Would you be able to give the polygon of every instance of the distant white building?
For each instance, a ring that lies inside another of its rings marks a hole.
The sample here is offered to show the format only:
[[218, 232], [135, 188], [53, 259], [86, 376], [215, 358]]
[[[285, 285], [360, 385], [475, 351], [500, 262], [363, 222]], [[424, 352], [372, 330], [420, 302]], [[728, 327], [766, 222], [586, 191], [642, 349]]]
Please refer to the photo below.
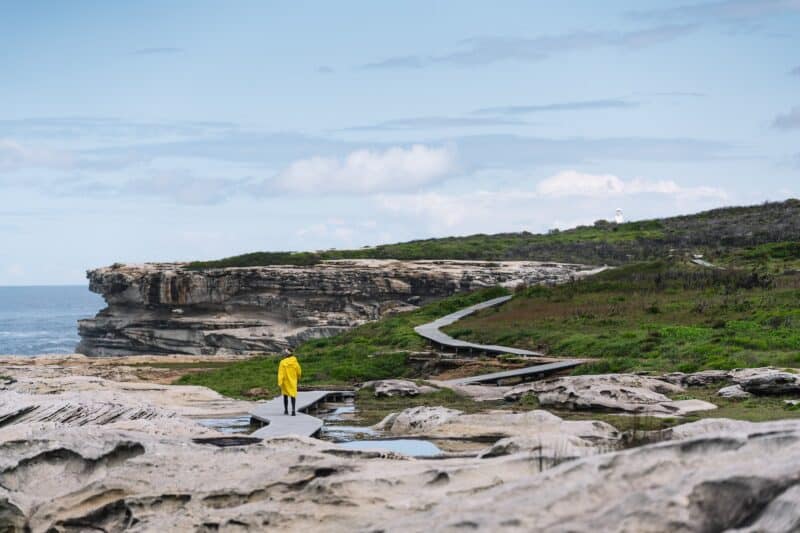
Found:
[[624, 222], [624, 218], [622, 209], [621, 208], [617, 208], [615, 213], [615, 217], [614, 219], [615, 223], [620, 224]]

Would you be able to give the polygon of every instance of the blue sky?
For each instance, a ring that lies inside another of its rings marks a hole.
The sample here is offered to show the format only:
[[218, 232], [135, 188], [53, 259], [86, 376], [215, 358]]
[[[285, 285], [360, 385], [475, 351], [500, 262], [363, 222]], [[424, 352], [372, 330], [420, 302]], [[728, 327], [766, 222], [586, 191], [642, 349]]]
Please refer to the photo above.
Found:
[[47, 2], [4, 2], [0, 31], [0, 285], [84, 283], [84, 270], [112, 263], [216, 258], [255, 250], [305, 250], [352, 247], [434, 236], [561, 228], [610, 217], [619, 206], [631, 220], [800, 196], [800, 0], [513, 2], [304, 2], [231, 1]]

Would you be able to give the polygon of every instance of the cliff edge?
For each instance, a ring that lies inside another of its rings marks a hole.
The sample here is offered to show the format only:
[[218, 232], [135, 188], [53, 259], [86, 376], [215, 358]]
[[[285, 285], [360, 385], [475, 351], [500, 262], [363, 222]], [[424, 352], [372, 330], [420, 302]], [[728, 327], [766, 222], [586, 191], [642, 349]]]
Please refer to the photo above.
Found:
[[312, 266], [275, 266], [189, 270], [184, 263], [152, 263], [137, 265], [114, 265], [87, 271], [91, 290], [103, 296], [108, 306], [94, 317], [79, 322], [80, 343], [76, 351], [91, 356], [106, 356], [140, 354], [173, 354], [212, 355], [272, 353], [285, 351], [308, 339], [329, 336], [395, 311], [406, 310], [439, 298], [488, 286], [562, 282], [589, 272], [591, 268], [583, 265], [521, 261], [506, 262], [366, 260], [327, 260]]

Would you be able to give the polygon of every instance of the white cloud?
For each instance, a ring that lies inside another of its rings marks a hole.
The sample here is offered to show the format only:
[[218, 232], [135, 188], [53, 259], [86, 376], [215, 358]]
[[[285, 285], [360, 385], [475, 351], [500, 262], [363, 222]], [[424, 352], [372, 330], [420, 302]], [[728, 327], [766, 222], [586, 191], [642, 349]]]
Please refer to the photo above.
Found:
[[569, 197], [573, 196], [596, 197], [608, 197], [651, 193], [687, 197], [714, 197], [722, 199], [726, 198], [726, 193], [720, 189], [711, 187], [684, 187], [671, 180], [665, 180], [653, 181], [640, 178], [635, 178], [626, 181], [612, 174], [589, 174], [567, 169], [539, 182], [536, 187], [536, 192], [543, 197]]
[[345, 243], [350, 244], [353, 240], [353, 238], [356, 234], [356, 230], [350, 226], [343, 220], [336, 218], [329, 218], [325, 223], [318, 223], [303, 227], [296, 231], [296, 235], [303, 238], [310, 238], [318, 241], [325, 240], [333, 240], [339, 244]]
[[[553, 228], [565, 229], [580, 224], [589, 224], [598, 219], [613, 219], [615, 208], [622, 207], [630, 220], [672, 215], [678, 212], [692, 212], [721, 206], [729, 198], [724, 190], [706, 186], [684, 187], [673, 181], [625, 180], [610, 174], [585, 174], [574, 171], [564, 171], [525, 188], [502, 190], [485, 190], [445, 193], [429, 192], [415, 194], [384, 194], [375, 196], [375, 205], [389, 216], [426, 226], [430, 234], [440, 236], [527, 230], [541, 232]], [[605, 200], [613, 197], [613, 203]]]
[[369, 193], [411, 190], [440, 181], [450, 175], [456, 169], [456, 158], [454, 150], [448, 147], [433, 148], [418, 144], [409, 148], [395, 147], [383, 151], [361, 150], [353, 151], [342, 159], [316, 156], [295, 161], [279, 174], [276, 183], [279, 189], [292, 192], [315, 193], [333, 192], [338, 193]]
[[786, 113], [777, 116], [773, 122], [773, 127], [780, 129], [800, 129], [800, 106], [799, 106]]
[[5, 171], [16, 170], [23, 167], [66, 167], [71, 163], [71, 159], [69, 155], [65, 153], [53, 150], [31, 147], [20, 143], [11, 139], [0, 138], [0, 169]]

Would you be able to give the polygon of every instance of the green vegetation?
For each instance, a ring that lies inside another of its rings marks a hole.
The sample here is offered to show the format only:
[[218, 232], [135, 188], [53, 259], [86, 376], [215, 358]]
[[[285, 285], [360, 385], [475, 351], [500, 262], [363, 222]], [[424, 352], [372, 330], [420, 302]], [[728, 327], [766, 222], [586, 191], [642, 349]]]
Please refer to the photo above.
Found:
[[709, 368], [725, 369], [766, 365], [793, 366], [800, 364], [800, 271], [775, 275], [757, 270], [716, 270], [678, 263], [658, 261], [621, 267], [581, 281], [553, 287], [534, 286], [519, 291], [517, 297], [500, 308], [490, 309], [464, 319], [445, 330], [452, 336], [476, 342], [543, 350], [551, 355], [597, 358], [596, 362], [582, 366], [577, 373], [616, 372], [638, 370], [689, 372]]
[[[554, 287], [537, 286], [520, 288], [511, 302], [473, 315], [447, 328], [451, 335], [472, 341], [540, 350], [554, 356], [587, 357], [595, 360], [575, 371], [581, 373], [636, 371], [691, 371], [767, 365], [798, 367], [800, 361], [800, 200], [754, 206], [720, 209], [694, 215], [622, 224], [599, 221], [593, 225], [535, 235], [528, 232], [433, 239], [343, 251], [254, 253], [215, 261], [191, 263], [193, 269], [271, 265], [312, 265], [322, 260], [363, 258], [509, 260], [524, 259], [622, 265], [594, 277]], [[496, 288], [454, 296], [412, 312], [391, 316], [330, 338], [308, 341], [296, 350], [304, 371], [302, 387], [345, 386], [373, 379], [422, 376], [408, 354], [426, 349], [426, 342], [413, 332], [413, 327], [475, 303], [507, 293], [504, 289]], [[229, 396], [242, 397], [249, 389], [262, 388], [267, 396], [276, 394], [277, 355], [191, 369], [178, 383], [205, 385]], [[518, 402], [475, 402], [448, 390], [413, 398], [375, 398], [370, 391], [360, 391], [356, 399], [362, 423], [373, 424], [391, 412], [418, 405], [441, 405], [469, 412], [490, 409], [528, 410], [539, 407], [531, 397]], [[709, 417], [725, 417], [755, 421], [800, 417], [800, 409], [787, 407], [779, 396], [738, 400], [717, 398], [715, 388], [687, 390], [686, 395], [718, 404], [718, 410], [690, 415], [679, 422]], [[563, 418], [605, 420], [621, 430], [638, 433], [671, 426], [680, 420], [607, 414], [554, 411]], [[705, 259], [726, 269], [703, 268], [685, 261], [691, 253], [702, 253]]]
[[[295, 350], [303, 369], [303, 377], [300, 384], [304, 387], [339, 386], [377, 379], [414, 376], [414, 369], [407, 363], [408, 352], [426, 349], [426, 342], [413, 331], [414, 327], [473, 304], [509, 293], [504, 288], [494, 287], [467, 294], [460, 294], [423, 307], [415, 311], [387, 317], [379, 321], [369, 323], [333, 337], [308, 341]], [[186, 375], [179, 379], [177, 383], [207, 386], [227, 396], [242, 397], [247, 390], [258, 387], [264, 388], [271, 393], [277, 394], [276, 376], [279, 356], [268, 356], [228, 364], [218, 369]]]
[[321, 259], [318, 254], [307, 252], [255, 252], [219, 260], [205, 261], [198, 261], [190, 263], [186, 268], [194, 270], [234, 267], [281, 265], [310, 266], [318, 263]]
[[[534, 234], [527, 232], [441, 238], [382, 245], [354, 250], [331, 250], [316, 252], [258, 252], [212, 261], [198, 261], [188, 264], [189, 269], [278, 265], [311, 265], [323, 260], [344, 259], [399, 259], [536, 260], [618, 265], [661, 258], [671, 253], [701, 253], [711, 260], [725, 262], [732, 257], [743, 258], [738, 252], [751, 251], [755, 260], [759, 254], [774, 258], [790, 256], [797, 260], [796, 241], [800, 241], [800, 200], [789, 200], [778, 203], [767, 203], [756, 206], [723, 208], [692, 215], [619, 224], [599, 220], [592, 226], [581, 226], [566, 231], [552, 230], [546, 234]], [[768, 244], [775, 244], [774, 248], [761, 248]]]
[[732, 264], [744, 265], [748, 265], [765, 268], [773, 272], [779, 273], [789, 270], [800, 270], [800, 241], [793, 241], [791, 242], [785, 242], [769, 243], [744, 249], [732, 255], [729, 262]]

